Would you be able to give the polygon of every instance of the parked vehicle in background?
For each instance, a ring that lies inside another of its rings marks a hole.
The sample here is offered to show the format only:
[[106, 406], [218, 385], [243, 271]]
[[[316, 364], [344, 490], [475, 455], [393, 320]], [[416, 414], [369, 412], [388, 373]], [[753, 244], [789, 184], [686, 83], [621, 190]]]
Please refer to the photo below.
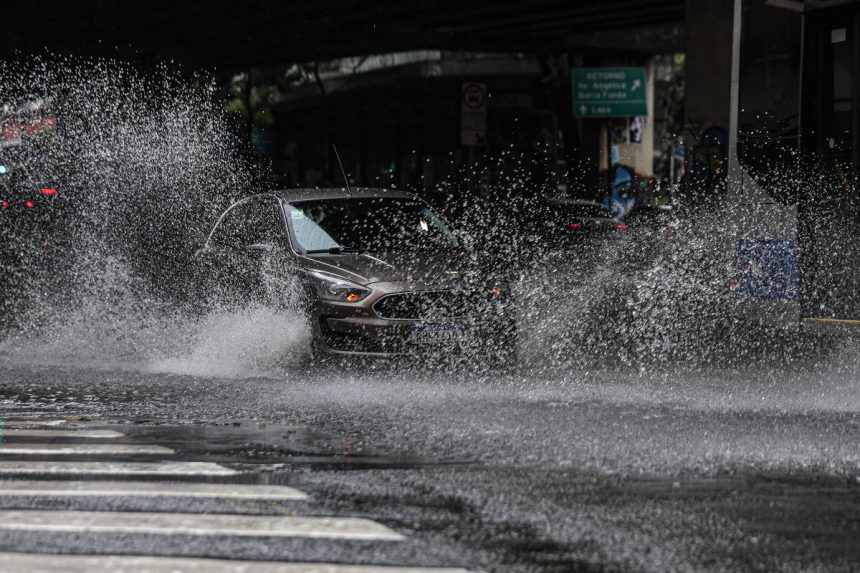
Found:
[[556, 213], [556, 221], [570, 238], [596, 238], [600, 237], [607, 238], [617, 238], [627, 233], [627, 227], [623, 221], [613, 215], [609, 209], [596, 202], [582, 200], [554, 199], [549, 201], [549, 207]]
[[626, 238], [627, 228], [623, 222], [615, 217], [599, 203], [562, 197], [540, 199], [530, 203], [517, 220], [521, 226], [522, 244], [519, 255], [519, 262], [525, 266], [540, 265], [573, 265], [581, 271], [598, 264], [601, 250], [607, 245]]
[[624, 218], [624, 222], [628, 227], [629, 231], [639, 239], [654, 240], [673, 236], [678, 229], [678, 221], [675, 211], [671, 205], [656, 205], [654, 206], [639, 206]]

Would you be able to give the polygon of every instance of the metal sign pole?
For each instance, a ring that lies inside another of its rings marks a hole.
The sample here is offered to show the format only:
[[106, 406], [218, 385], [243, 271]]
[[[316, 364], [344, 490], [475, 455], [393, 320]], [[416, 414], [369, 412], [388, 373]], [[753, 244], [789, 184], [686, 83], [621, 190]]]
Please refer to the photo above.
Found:
[[606, 187], [607, 195], [607, 207], [611, 212], [612, 206], [612, 181], [611, 177], [612, 165], [612, 145], [611, 136], [612, 130], [610, 120], [605, 120], [606, 146], [606, 154], [607, 166], [606, 175], [607, 183]]
[[739, 96], [740, 48], [742, 25], [742, 13], [743, 5], [742, 0], [735, 0], [734, 4], [732, 42], [732, 63], [730, 87], [729, 129], [728, 138], [728, 163], [727, 167], [728, 175], [726, 183], [727, 194], [732, 195], [732, 188], [736, 189], [737, 196], [742, 196], [744, 192], [743, 185], [743, 173], [737, 155], [738, 116], [739, 108]]

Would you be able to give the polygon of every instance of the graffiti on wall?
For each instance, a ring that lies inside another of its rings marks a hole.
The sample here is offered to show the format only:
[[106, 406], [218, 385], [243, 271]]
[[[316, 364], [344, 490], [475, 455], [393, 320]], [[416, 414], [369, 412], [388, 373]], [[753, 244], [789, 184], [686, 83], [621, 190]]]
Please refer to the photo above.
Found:
[[[612, 183], [611, 192], [604, 195], [603, 205], [617, 217], [622, 218], [631, 212], [639, 205], [648, 204], [653, 193], [653, 178], [637, 174], [632, 167], [623, 164], [613, 165], [610, 175]], [[602, 175], [601, 188], [606, 189], [606, 174], [605, 171]]]

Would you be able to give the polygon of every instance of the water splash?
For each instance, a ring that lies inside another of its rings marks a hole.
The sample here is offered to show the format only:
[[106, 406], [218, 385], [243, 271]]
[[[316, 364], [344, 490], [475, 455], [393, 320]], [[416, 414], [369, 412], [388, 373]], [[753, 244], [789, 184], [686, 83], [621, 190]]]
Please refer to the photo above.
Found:
[[291, 369], [300, 367], [307, 356], [309, 345], [309, 331], [302, 317], [293, 313], [273, 311], [269, 308], [259, 307], [233, 312], [215, 312], [208, 314], [197, 323], [191, 335], [178, 340], [178, 344], [164, 354], [140, 365], [144, 371], [221, 378], [264, 377], [279, 378]]
[[[202, 315], [190, 296], [188, 262], [220, 212], [234, 200], [264, 186], [267, 173], [256, 171], [241, 153], [212, 79], [162, 67], [143, 72], [122, 63], [49, 57], [25, 62], [0, 62], [0, 99], [8, 110], [38, 108], [41, 115], [55, 119], [56, 125], [0, 149], [12, 167], [1, 191], [12, 202], [24, 202], [41, 187], [57, 188], [57, 196], [4, 222], [3, 308], [5, 332], [0, 347], [5, 360], [185, 370], [197, 368], [222, 373], [228, 362], [236, 363], [232, 373], [263, 373], [266, 365], [282, 358], [284, 348], [301, 340], [302, 322], [281, 308], [235, 316], [232, 328], [229, 315], [215, 308], [213, 316]], [[206, 360], [221, 366], [204, 367]], [[179, 356], [191, 360], [184, 367]], [[210, 346], [216, 337], [221, 347]]]
[[[307, 328], [296, 309], [295, 286], [272, 277], [265, 307], [237, 311], [219, 307], [202, 316], [193, 299], [188, 261], [220, 212], [235, 199], [267, 187], [268, 177], [245, 161], [211, 79], [161, 67], [143, 72], [116, 62], [45, 58], [32, 62], [0, 62], [0, 100], [15, 109], [37, 100], [58, 119], [56, 127], [14, 146], [16, 193], [21, 194], [46, 184], [58, 189], [57, 222], [50, 233], [23, 233], [9, 237], [2, 314], [6, 329], [0, 347], [8, 360], [30, 357], [56, 364], [83, 362], [173, 372], [231, 375], [270, 373], [294, 362], [306, 345]], [[720, 205], [681, 215], [673, 238], [630, 237], [576, 249], [560, 249], [553, 243], [523, 245], [524, 231], [515, 224], [532, 199], [551, 192], [552, 181], [534, 181], [535, 170], [503, 152], [497, 160], [509, 168], [504, 175], [450, 210], [462, 213], [461, 222], [486, 239], [478, 257], [519, 272], [520, 356], [529, 368], [553, 372], [574, 366], [639, 369], [679, 364], [708, 367], [716, 362], [736, 368], [763, 360], [786, 361], [816, 353], [793, 334], [748, 327], [734, 311], [737, 300], [727, 287], [734, 271], [726, 263], [725, 232], [709, 213], [719, 212]], [[482, 181], [479, 165], [457, 176], [468, 182]], [[491, 216], [491, 206], [514, 205], [513, 213]], [[437, 192], [455, 197], [449, 180]]]

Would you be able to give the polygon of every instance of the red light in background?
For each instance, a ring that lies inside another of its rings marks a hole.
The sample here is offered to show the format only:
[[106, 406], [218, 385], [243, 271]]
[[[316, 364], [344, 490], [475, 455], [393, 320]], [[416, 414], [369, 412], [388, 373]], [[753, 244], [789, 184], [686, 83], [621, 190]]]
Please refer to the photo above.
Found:
[[620, 224], [615, 226], [615, 229], [626, 233], [628, 231], [628, 227], [626, 225]]
[[27, 208], [31, 208], [34, 206], [33, 202], [29, 201], [25, 202], [25, 207]]
[[53, 196], [58, 194], [57, 193], [56, 189], [52, 188], [42, 188], [41, 190], [41, 194], [44, 195], [49, 195]]
[[8, 208], [10, 205], [8, 201], [3, 200], [0, 204], [4, 208]]
[[577, 229], [580, 228], [581, 224], [579, 223], [570, 223], [568, 226], [573, 229]]

